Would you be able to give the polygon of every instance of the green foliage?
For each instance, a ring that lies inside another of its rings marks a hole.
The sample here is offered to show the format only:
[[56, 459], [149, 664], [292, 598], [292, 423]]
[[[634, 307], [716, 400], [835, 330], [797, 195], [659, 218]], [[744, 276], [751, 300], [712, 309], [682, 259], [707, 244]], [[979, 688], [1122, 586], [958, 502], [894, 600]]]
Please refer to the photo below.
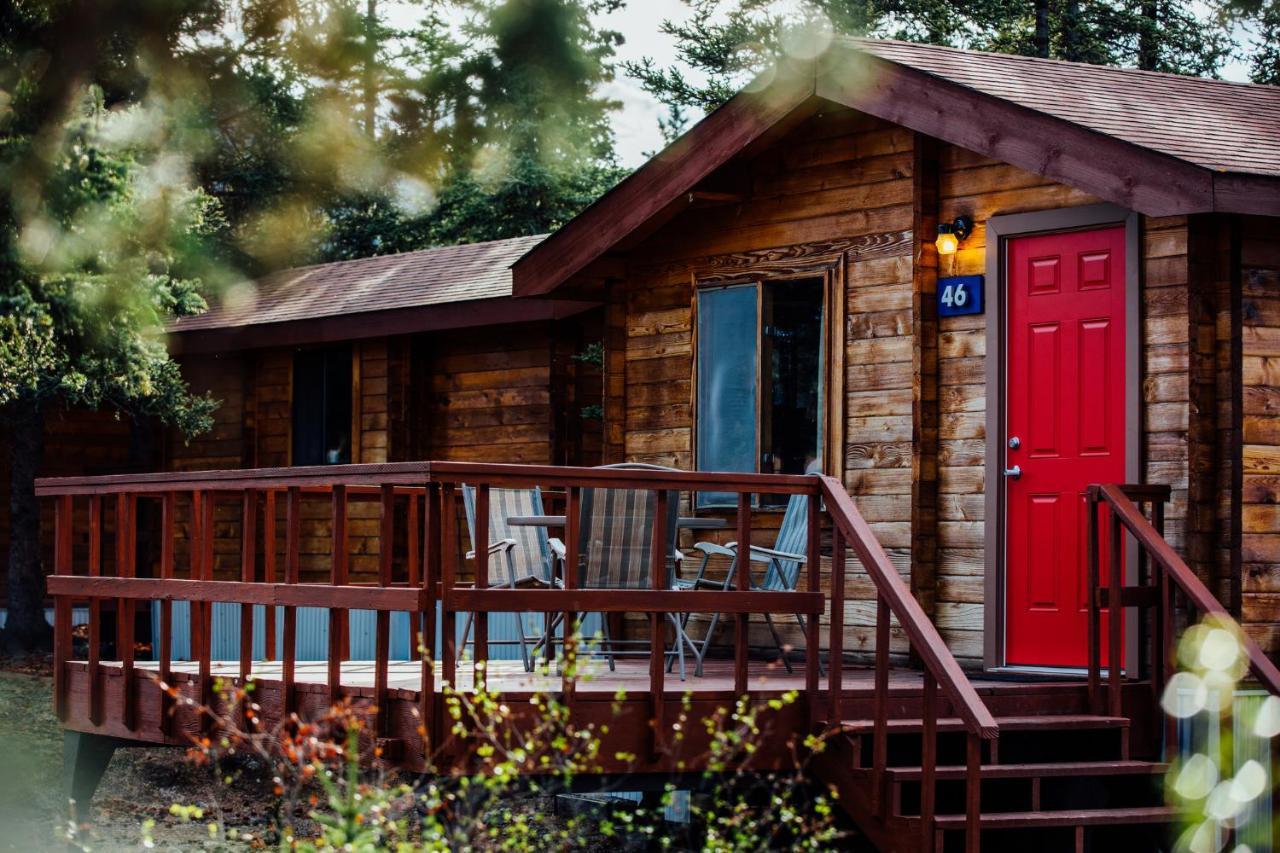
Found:
[[[116, 114], [76, 120], [68, 126], [48, 168], [44, 192], [19, 200], [25, 217], [7, 236], [10, 249], [0, 296], [0, 409], [24, 401], [53, 401], [94, 409], [106, 408], [159, 417], [191, 433], [207, 428], [214, 402], [191, 395], [165, 345], [162, 326], [169, 318], [199, 313], [205, 305], [196, 276], [207, 265], [201, 248], [224, 226], [216, 205], [203, 193], [172, 179], [173, 164], [134, 143], [129, 125], [147, 119], [136, 107]], [[0, 149], [4, 169], [20, 162], [23, 140], [12, 140]]]
[[[251, 689], [218, 683], [222, 712], [206, 709], [219, 736], [200, 738], [189, 752], [192, 762], [207, 767], [228, 785], [233, 776], [224, 769], [238, 756], [252, 755], [269, 764], [275, 777], [274, 825], [259, 836], [240, 840], [294, 850], [433, 851], [484, 849], [519, 851], [569, 850], [606, 843], [749, 853], [769, 849], [825, 850], [840, 846], [843, 835], [836, 823], [832, 794], [813, 790], [802, 774], [806, 757], [825, 748], [818, 736], [791, 743], [797, 771], [759, 771], [752, 765], [759, 743], [784, 734], [770, 729], [769, 716], [798, 701], [796, 691], [756, 704], [746, 696], [704, 718], [696, 717], [688, 693], [670, 729], [669, 748], [679, 768], [702, 766], [699, 794], [691, 800], [691, 816], [697, 839], [693, 849], [666, 832], [662, 815], [676, 791], [669, 783], [656, 804], [594, 817], [556, 815], [549, 805], [555, 794], [576, 789], [618, 762], [637, 762], [633, 754], [604, 755], [604, 740], [614, 725], [623, 725], [622, 691], [613, 701], [614, 723], [576, 726], [568, 707], [553, 696], [536, 693], [515, 707], [481, 684], [473, 691], [443, 693], [449, 738], [462, 738], [473, 761], [464, 769], [444, 755], [432, 755], [426, 774], [414, 785], [379, 768], [378, 755], [368, 736], [368, 708], [343, 702], [314, 722], [292, 719], [269, 731], [255, 725]], [[184, 822], [213, 816], [209, 834], [220, 839], [226, 834], [214, 805], [175, 804], [170, 812]], [[583, 681], [573, 655], [561, 664], [570, 677]], [[178, 703], [192, 703], [181, 692], [165, 685]], [[157, 841], [156, 826], [147, 825], [143, 836]], [[695, 730], [705, 747], [689, 746]]]

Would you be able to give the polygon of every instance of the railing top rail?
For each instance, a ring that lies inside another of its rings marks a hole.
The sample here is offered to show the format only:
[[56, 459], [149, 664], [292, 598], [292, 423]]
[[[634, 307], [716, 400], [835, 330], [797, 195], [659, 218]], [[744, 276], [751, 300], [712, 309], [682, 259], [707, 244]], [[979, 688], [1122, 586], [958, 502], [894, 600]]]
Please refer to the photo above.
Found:
[[999, 726], [930, 620], [911, 593], [840, 482], [834, 478], [823, 476], [823, 496], [834, 525], [846, 539], [860, 559], [878, 591], [882, 595], [928, 671], [950, 698], [959, 717], [963, 720], [968, 731], [985, 739], [998, 737]]
[[817, 478], [804, 475], [761, 474], [479, 463], [425, 461], [411, 462], [148, 473], [46, 478], [36, 480], [37, 496], [81, 495], [111, 493], [160, 493], [176, 491], [234, 491], [252, 489], [321, 488], [336, 485], [376, 487], [382, 485], [424, 485], [428, 483], [463, 483], [498, 485], [539, 485], [549, 487], [604, 487], [665, 488], [704, 491], [761, 492], [788, 494], [817, 493]]
[[1111, 484], [1090, 486], [1090, 491], [1107, 502], [1120, 522], [1135, 538], [1155, 562], [1159, 564], [1199, 611], [1214, 616], [1232, 629], [1239, 639], [1249, 660], [1251, 670], [1267, 690], [1274, 695], [1280, 695], [1280, 672], [1254, 640], [1245, 633], [1227, 610], [1145, 517], [1126, 493], [1127, 486]]

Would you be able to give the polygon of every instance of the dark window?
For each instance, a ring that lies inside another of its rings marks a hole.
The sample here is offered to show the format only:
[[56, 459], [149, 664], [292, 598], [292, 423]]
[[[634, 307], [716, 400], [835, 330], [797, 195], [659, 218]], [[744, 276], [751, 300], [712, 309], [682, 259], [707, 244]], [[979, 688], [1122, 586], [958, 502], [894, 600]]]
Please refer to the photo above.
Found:
[[[696, 459], [698, 470], [800, 474], [819, 469], [823, 437], [823, 322], [824, 282], [821, 278], [770, 282], [758, 282], [702, 289], [698, 291], [697, 416]], [[737, 501], [731, 494], [701, 493], [698, 503], [703, 506], [731, 505]]]
[[349, 346], [298, 351], [295, 355], [293, 367], [292, 464], [299, 465], [341, 464], [351, 462], [352, 372], [352, 354]]

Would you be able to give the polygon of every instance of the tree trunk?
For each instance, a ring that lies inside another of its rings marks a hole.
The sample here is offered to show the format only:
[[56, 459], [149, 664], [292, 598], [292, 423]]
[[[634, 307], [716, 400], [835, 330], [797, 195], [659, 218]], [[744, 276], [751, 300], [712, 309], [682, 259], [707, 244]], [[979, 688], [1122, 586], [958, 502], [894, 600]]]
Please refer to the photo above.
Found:
[[1062, 58], [1069, 61], [1082, 61], [1082, 27], [1080, 3], [1076, 0], [1068, 0], [1063, 11], [1062, 32]]
[[1050, 0], [1035, 0], [1034, 4], [1035, 10], [1035, 31], [1034, 40], [1036, 56], [1049, 59], [1050, 53], [1049, 1]]
[[11, 423], [10, 468], [10, 514], [7, 619], [4, 632], [4, 644], [9, 653], [23, 653], [51, 647], [52, 631], [45, 619], [44, 606], [45, 583], [41, 560], [40, 516], [34, 485], [43, 453], [43, 415], [39, 403], [24, 401], [15, 405], [15, 416]]
[[366, 31], [365, 35], [367, 55], [363, 99], [365, 132], [373, 139], [376, 135], [376, 114], [378, 95], [377, 67], [378, 47], [376, 32], [378, 27], [377, 8], [377, 0], [367, 0], [366, 11]]
[[1141, 15], [1140, 28], [1138, 36], [1138, 68], [1145, 70], [1156, 70], [1158, 63], [1158, 34], [1159, 25], [1157, 0], [1143, 0], [1141, 7]]

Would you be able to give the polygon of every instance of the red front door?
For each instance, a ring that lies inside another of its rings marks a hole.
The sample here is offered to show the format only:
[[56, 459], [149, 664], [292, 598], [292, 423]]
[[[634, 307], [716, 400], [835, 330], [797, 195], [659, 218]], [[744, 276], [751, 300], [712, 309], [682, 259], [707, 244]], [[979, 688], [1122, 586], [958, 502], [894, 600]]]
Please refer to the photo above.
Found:
[[[1125, 363], [1126, 359], [1125, 232], [1120, 226], [1087, 231], [1010, 239], [1007, 244], [1007, 330], [1005, 468], [1006, 551], [1005, 659], [1008, 664], [1079, 667], [1087, 663], [1087, 521], [1085, 487], [1091, 483], [1126, 481]], [[1007, 473], [1017, 465], [1020, 477]]]

